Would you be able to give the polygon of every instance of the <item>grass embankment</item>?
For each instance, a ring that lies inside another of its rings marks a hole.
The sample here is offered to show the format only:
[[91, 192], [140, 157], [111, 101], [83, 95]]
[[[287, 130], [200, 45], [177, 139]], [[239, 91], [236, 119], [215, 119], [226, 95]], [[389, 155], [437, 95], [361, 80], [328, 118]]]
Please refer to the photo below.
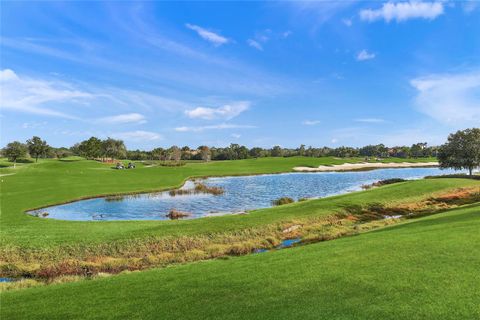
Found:
[[[125, 270], [144, 269], [150, 267], [213, 258], [219, 256], [245, 254], [256, 248], [268, 248], [277, 244], [282, 238], [300, 236], [309, 241], [327, 240], [346, 234], [355, 234], [364, 228], [356, 229], [355, 221], [365, 222], [382, 218], [382, 212], [361, 209], [375, 203], [392, 205], [423, 200], [432, 194], [439, 193], [452, 188], [479, 186], [478, 182], [462, 179], [447, 179], [416, 181], [362, 193], [358, 193], [299, 203], [273, 209], [259, 210], [246, 215], [229, 216], [183, 221], [70, 222], [31, 217], [24, 214], [24, 210], [42, 205], [71, 200], [75, 197], [131, 190], [144, 190], [153, 184], [174, 186], [190, 176], [269, 172], [290, 168], [294, 162], [317, 160], [310, 158], [274, 158], [225, 163], [189, 164], [180, 168], [153, 167], [119, 171], [99, 163], [86, 161], [70, 162], [47, 161], [31, 167], [24, 167], [14, 176], [4, 177], [5, 193], [1, 193], [6, 201], [2, 203], [2, 246], [0, 250], [2, 276], [31, 276], [45, 278], [52, 278], [64, 275], [79, 275], [88, 276], [101, 272], [115, 273]], [[324, 217], [340, 213], [352, 214], [356, 216], [348, 221], [323, 221]], [[282, 231], [293, 225], [305, 225], [309, 228], [299, 228], [294, 235]], [[51, 181], [47, 187], [42, 187], [42, 181]]]
[[[178, 187], [187, 179], [191, 177], [237, 175], [289, 172], [296, 166], [313, 166], [363, 161], [362, 157], [341, 159], [329, 157], [321, 158], [292, 157], [290, 158], [268, 158], [202, 163], [189, 163], [181, 167], [144, 167], [140, 165], [135, 169], [125, 170], [112, 170], [111, 166], [93, 161], [79, 160], [39, 160], [39, 163], [23, 164], [15, 169], [9, 168], [0, 168], [0, 174], [15, 174], [1, 177], [1, 244], [38, 247], [46, 247], [61, 244], [93, 243], [160, 234], [173, 235], [210, 231], [216, 232], [247, 227], [263, 222], [257, 219], [230, 217], [197, 221], [162, 222], [158, 221], [90, 222], [61, 221], [50, 219], [41, 219], [23, 214], [26, 210], [73, 200], [101, 195], [162, 190]], [[429, 161], [432, 159], [412, 159], [412, 161]]]
[[[284, 250], [223, 260], [214, 260], [93, 280], [7, 292], [2, 294], [1, 317], [7, 319], [179, 319], [420, 319], [476, 319], [480, 317], [480, 280], [478, 271], [480, 267], [480, 252], [477, 247], [480, 240], [480, 206], [476, 204], [360, 235]], [[378, 189], [395, 189], [394, 185]]]
[[[128, 186], [132, 187], [143, 181], [148, 186], [161, 175], [164, 181], [184, 181], [188, 169], [202, 176], [210, 168], [210, 175], [225, 174], [226, 168], [223, 163], [190, 165], [180, 168], [140, 168], [133, 170], [117, 171], [99, 163], [82, 161], [65, 163], [49, 162], [31, 167], [22, 168], [17, 175], [8, 178], [17, 183], [39, 182], [50, 179], [61, 184], [55, 189], [31, 188], [36, 191], [35, 197], [21, 198], [27, 194], [22, 188], [12, 195], [17, 197], [18, 202], [7, 204], [23, 206], [15, 215], [2, 214], [2, 219], [13, 225], [2, 229], [4, 245], [0, 248], [1, 274], [5, 276], [23, 276], [50, 279], [68, 275], [92, 276], [100, 272], [116, 273], [126, 270], [135, 270], [177, 263], [214, 258], [220, 256], [246, 254], [257, 248], [270, 248], [286, 237], [300, 236], [307, 241], [320, 241], [360, 232], [365, 229], [383, 226], [383, 222], [374, 225], [358, 226], [359, 223], [367, 223], [398, 211], [377, 211], [387, 204], [391, 208], [396, 205], [422, 201], [433, 193], [440, 193], [453, 188], [480, 186], [479, 182], [462, 179], [426, 180], [405, 183], [363, 193], [358, 193], [299, 203], [273, 209], [260, 210], [243, 215], [170, 222], [163, 221], [87, 222], [74, 222], [35, 218], [25, 215], [22, 211], [35, 206], [37, 198], [48, 197], [61, 201], [61, 196], [72, 195], [93, 187], [100, 189], [106, 186], [113, 188], [125, 187], [119, 180], [128, 179]], [[270, 170], [277, 168], [273, 164], [284, 165], [281, 159], [263, 159], [247, 171], [260, 168], [266, 169], [265, 164], [269, 163]], [[228, 168], [233, 171], [246, 170], [255, 160], [244, 162], [232, 162]], [[426, 205], [401, 210], [400, 215], [419, 210], [425, 213]], [[283, 231], [295, 225], [295, 233]], [[12, 183], [13, 187], [25, 187], [25, 185]], [[352, 215], [350, 219], [337, 214]], [[324, 218], [328, 216], [336, 216], [334, 220]], [[69, 169], [60, 176], [59, 171]]]

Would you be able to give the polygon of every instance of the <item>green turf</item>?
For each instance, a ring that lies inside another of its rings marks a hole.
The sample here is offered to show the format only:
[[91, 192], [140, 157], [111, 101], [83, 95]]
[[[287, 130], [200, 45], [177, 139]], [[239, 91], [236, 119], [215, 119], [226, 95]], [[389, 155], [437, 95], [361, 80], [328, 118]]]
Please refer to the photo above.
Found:
[[480, 249], [480, 206], [477, 204], [360, 235], [296, 248], [223, 260], [215, 260], [116, 276], [109, 278], [27, 289], [2, 293], [1, 319], [383, 319], [480, 319]]
[[[134, 221], [112, 222], [83, 222], [63, 221], [33, 217], [23, 213], [29, 209], [64, 202], [79, 198], [106, 194], [158, 190], [180, 186], [186, 178], [197, 176], [234, 175], [282, 172], [291, 171], [294, 166], [308, 165], [335, 164], [363, 161], [361, 158], [350, 159], [294, 157], [290, 158], [269, 158], [201, 163], [189, 163], [181, 167], [142, 167], [132, 170], [112, 170], [111, 166], [93, 161], [80, 160], [76, 158], [64, 160], [41, 160], [37, 163], [23, 164], [16, 169], [8, 168], [0, 169], [0, 174], [15, 174], [0, 177], [1, 183], [1, 245], [29, 246], [37, 248], [78, 242], [91, 243], [152, 235], [171, 235], [207, 232], [220, 232], [263, 224], [300, 215], [326, 212], [335, 206], [335, 201], [327, 200], [319, 207], [315, 201], [303, 204], [295, 210], [280, 208], [272, 209], [278, 211], [273, 215], [263, 211], [245, 216], [232, 216], [184, 221]], [[415, 197], [420, 193], [444, 189], [449, 187], [467, 185], [473, 182], [460, 179], [456, 180], [419, 181], [415, 186], [398, 192], [394, 189], [386, 189], [382, 195], [383, 201], [391, 201], [401, 197]], [[351, 201], [373, 201], [379, 197], [373, 191], [357, 198], [354, 194]], [[388, 161], [404, 161], [404, 159], [388, 159]], [[413, 159], [417, 161], [428, 161], [432, 159]], [[343, 199], [341, 196], [332, 199]]]

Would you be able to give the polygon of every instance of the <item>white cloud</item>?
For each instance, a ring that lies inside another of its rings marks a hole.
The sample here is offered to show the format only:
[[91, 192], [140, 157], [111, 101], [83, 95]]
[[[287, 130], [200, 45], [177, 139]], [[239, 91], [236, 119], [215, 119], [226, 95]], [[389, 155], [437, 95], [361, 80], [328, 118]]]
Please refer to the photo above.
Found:
[[350, 19], [345, 19], [347, 18], [343, 19], [342, 18], [342, 22], [345, 23], [343, 24], [349, 27], [352, 26], [352, 20]]
[[424, 113], [440, 122], [459, 126], [471, 124], [479, 126], [480, 120], [480, 71], [474, 71], [476, 72], [452, 74], [435, 74], [410, 80], [410, 83], [417, 91], [415, 102], [419, 110]]
[[318, 120], [306, 120], [301, 123], [304, 125], [313, 126], [318, 124], [321, 122]]
[[120, 114], [120, 115], [105, 117], [98, 120], [102, 122], [110, 124], [123, 124], [132, 123], [141, 124], [146, 123], [146, 120], [144, 116], [138, 113], [130, 113], [126, 114]]
[[353, 120], [357, 122], [372, 123], [380, 123], [385, 122], [385, 120], [380, 118], [361, 118]]
[[388, 2], [383, 4], [381, 8], [377, 9], [365, 9], [360, 11], [360, 19], [371, 22], [382, 19], [388, 22], [395, 20], [398, 22], [404, 21], [410, 19], [419, 18], [432, 20], [444, 13], [443, 2], [432, 2], [411, 1], [407, 2]]
[[232, 136], [230, 137], [236, 138], [234, 139], [238, 139], [242, 136], [240, 134], [234, 133], [230, 135]]
[[153, 141], [162, 140], [163, 136], [157, 133], [148, 131], [136, 130], [138, 131], [122, 132], [112, 134], [112, 137], [119, 139], [121, 139], [127, 141], [139, 142], [148, 141]]
[[207, 130], [213, 130], [232, 129], [239, 129], [243, 128], [247, 129], [251, 128], [255, 128], [255, 126], [247, 125], [243, 125], [231, 124], [223, 123], [223, 124], [204, 126], [191, 127], [187, 126], [177, 127], [176, 126], [175, 131], [180, 132], [199, 132]]
[[0, 93], [1, 108], [24, 112], [34, 114], [74, 119], [74, 116], [63, 111], [58, 111], [50, 107], [44, 107], [45, 103], [50, 105], [61, 102], [63, 103], [68, 102], [72, 104], [77, 104], [94, 98], [93, 94], [76, 89], [70, 84], [58, 81], [50, 81], [35, 79], [24, 77], [20, 77], [12, 70], [6, 69], [0, 71], [0, 84], [1, 88]]
[[376, 55], [374, 53], [370, 53], [366, 50], [362, 50], [357, 54], [356, 59], [359, 61], [363, 61], [367, 60], [374, 59]]
[[248, 39], [247, 42], [248, 45], [258, 50], [263, 51], [263, 49], [262, 45], [258, 42], [252, 39]]
[[243, 112], [249, 109], [251, 103], [247, 101], [240, 101], [234, 103], [228, 104], [218, 108], [198, 107], [194, 109], [185, 111], [186, 115], [191, 118], [198, 118], [207, 120], [220, 119], [224, 119], [229, 120], [237, 116]]
[[[120, 110], [134, 110], [141, 109], [154, 111], [158, 109], [174, 112], [187, 109], [192, 104], [183, 101], [155, 95], [146, 92], [110, 87], [90, 87], [84, 83], [80, 88], [80, 84], [68, 83], [57, 78], [51, 79], [34, 78], [16, 74], [12, 69], [0, 70], [0, 93], [1, 109], [46, 116], [59, 117], [69, 119], [81, 120], [82, 117], [75, 114], [95, 114], [97, 108], [102, 107], [103, 111], [109, 105], [111, 109]], [[115, 123], [145, 123], [142, 115], [138, 113], [127, 113], [116, 116], [98, 119], [96, 121]]]
[[201, 27], [196, 25], [193, 25], [188, 23], [187, 22], [186, 27], [197, 32], [198, 35], [204, 39], [212, 43], [216, 46], [219, 46], [227, 43], [231, 41], [230, 40], [218, 34]]
[[23, 123], [21, 127], [24, 129], [44, 129], [47, 124], [47, 122], [46, 121], [40, 122], [33, 121], [31, 122], [27, 122]]
[[287, 38], [291, 35], [292, 35], [293, 32], [289, 30], [284, 32], [283, 31], [282, 36], [283, 38]]

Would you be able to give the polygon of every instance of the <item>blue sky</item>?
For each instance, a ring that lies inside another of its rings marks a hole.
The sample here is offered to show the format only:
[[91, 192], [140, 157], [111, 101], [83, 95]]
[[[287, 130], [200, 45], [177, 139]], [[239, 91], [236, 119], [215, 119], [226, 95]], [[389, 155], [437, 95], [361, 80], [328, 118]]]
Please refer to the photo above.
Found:
[[317, 2], [59, 2], [3, 2], [1, 10], [1, 146], [12, 140], [24, 140], [37, 134], [54, 146], [69, 146], [93, 135], [104, 138], [108, 136], [123, 139], [129, 148], [150, 149], [157, 146], [184, 145], [195, 147], [203, 144], [221, 146], [233, 143], [266, 147], [277, 145], [292, 147], [302, 144], [317, 146], [357, 146], [374, 143], [400, 145], [423, 141], [439, 145], [453, 130], [480, 126], [480, 3], [445, 1], [343, 2], [321, 1]]

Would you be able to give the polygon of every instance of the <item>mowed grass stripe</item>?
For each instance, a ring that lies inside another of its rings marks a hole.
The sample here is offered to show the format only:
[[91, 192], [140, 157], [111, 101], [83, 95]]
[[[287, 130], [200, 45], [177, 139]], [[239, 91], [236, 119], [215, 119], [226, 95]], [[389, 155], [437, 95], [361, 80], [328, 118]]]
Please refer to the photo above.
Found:
[[223, 260], [216, 260], [122, 275], [103, 279], [21, 290], [3, 293], [1, 314], [4, 319], [214, 319], [477, 319], [480, 315], [480, 280], [478, 271], [480, 267], [480, 251], [477, 246], [480, 241], [480, 205], [466, 207], [360, 235], [286, 250]]

